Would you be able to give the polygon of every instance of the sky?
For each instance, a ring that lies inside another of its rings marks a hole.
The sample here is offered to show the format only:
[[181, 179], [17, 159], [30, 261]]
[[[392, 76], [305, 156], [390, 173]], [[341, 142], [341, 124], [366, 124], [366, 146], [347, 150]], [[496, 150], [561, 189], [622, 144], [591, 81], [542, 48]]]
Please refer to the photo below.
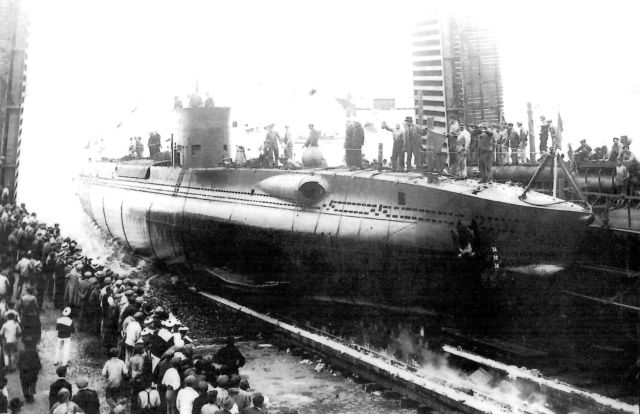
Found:
[[[149, 130], [166, 128], [174, 95], [186, 96], [198, 84], [200, 91], [212, 94], [217, 105], [232, 106], [233, 116], [241, 122], [306, 124], [312, 122], [332, 128], [345, 122], [337, 116], [333, 97], [351, 94], [356, 97], [411, 97], [411, 31], [423, 12], [444, 7], [458, 14], [471, 16], [495, 25], [501, 57], [506, 120], [526, 122], [526, 101], [533, 102], [535, 120], [541, 115], [557, 120], [558, 109], [563, 117], [565, 142], [577, 143], [583, 137], [594, 145], [610, 144], [612, 137], [625, 134], [635, 139], [632, 150], [639, 151], [640, 129], [636, 120], [640, 110], [639, 56], [635, 51], [640, 28], [636, 21], [640, 8], [639, 1], [482, 1], [435, 2], [425, 1], [254, 1], [136, 1], [24, 0], [30, 13], [27, 83], [22, 141], [20, 197], [35, 206], [74, 190], [72, 180], [86, 154], [82, 151], [88, 140], [103, 139], [114, 153], [125, 153], [130, 135], [147, 136]], [[312, 99], [308, 96], [311, 89], [318, 91]]]

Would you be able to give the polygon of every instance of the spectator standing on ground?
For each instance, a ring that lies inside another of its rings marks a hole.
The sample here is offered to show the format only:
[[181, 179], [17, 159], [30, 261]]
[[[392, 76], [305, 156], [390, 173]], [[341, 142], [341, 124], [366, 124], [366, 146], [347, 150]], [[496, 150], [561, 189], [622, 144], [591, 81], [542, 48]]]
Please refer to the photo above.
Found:
[[51, 407], [56, 403], [57, 399], [58, 393], [60, 389], [64, 388], [68, 389], [71, 396], [72, 390], [72, 386], [70, 382], [66, 380], [67, 366], [60, 366], [56, 368], [56, 373], [58, 377], [55, 381], [51, 384], [49, 394], [49, 407]]
[[11, 293], [11, 285], [5, 271], [0, 272], [0, 301], [4, 300], [7, 301], [10, 299]]
[[145, 389], [138, 393], [138, 406], [141, 413], [148, 414], [160, 414], [160, 410], [161, 400], [160, 395], [157, 389], [152, 388], [152, 383], [150, 380], [146, 380]]
[[72, 401], [78, 405], [82, 410], [86, 414], [100, 414], [100, 403], [98, 395], [96, 391], [88, 388], [88, 381], [86, 377], [81, 377], [76, 380], [76, 384], [78, 388], [77, 395], [73, 396]]
[[133, 354], [134, 348], [136, 343], [140, 337], [142, 329], [141, 328], [141, 323], [144, 317], [141, 312], [136, 312], [133, 316], [133, 320], [126, 325], [124, 342], [126, 351], [125, 356], [125, 365], [129, 366], [129, 360]]
[[15, 370], [14, 364], [15, 356], [17, 349], [18, 340], [22, 332], [20, 326], [16, 321], [14, 313], [7, 313], [6, 316], [7, 320], [0, 329], [0, 337], [2, 337], [3, 347], [3, 354], [5, 366], [9, 373]]
[[33, 395], [36, 393], [36, 386], [41, 365], [39, 355], [36, 349], [35, 343], [25, 343], [25, 349], [20, 352], [18, 358], [18, 367], [20, 374], [20, 380], [24, 398], [26, 402], [30, 403], [34, 401]]
[[239, 368], [245, 365], [245, 359], [235, 345], [233, 337], [228, 337], [225, 346], [220, 349], [214, 356], [214, 362], [221, 364], [220, 372], [226, 375], [239, 374]]
[[39, 310], [40, 308], [37, 300], [34, 294], [34, 288], [30, 286], [26, 288], [24, 295], [21, 298], [21, 299], [18, 311], [19, 311], [21, 317], [23, 332], [23, 341], [25, 345], [33, 343], [35, 345], [40, 341], [41, 335], [41, 325], [39, 315]]
[[207, 392], [207, 402], [201, 409], [200, 414], [213, 414], [217, 413], [220, 409], [217, 404], [218, 393], [215, 389]]
[[252, 399], [253, 407], [247, 408], [240, 412], [240, 414], [268, 414], [267, 410], [264, 406], [264, 397], [260, 394], [255, 394]]
[[62, 364], [64, 366], [68, 365], [71, 342], [71, 335], [76, 331], [72, 320], [70, 317], [71, 311], [71, 307], [66, 307], [62, 313], [62, 317], [58, 318], [56, 322], [57, 338], [56, 350], [55, 354], [54, 365]]
[[82, 409], [78, 405], [72, 401], [70, 401], [70, 392], [65, 388], [63, 388], [58, 392], [57, 401], [51, 408], [50, 411], [51, 414], [70, 414], [83, 413]]
[[201, 380], [197, 382], [196, 389], [198, 393], [198, 397], [194, 398], [192, 412], [195, 413], [201, 413], [202, 408], [207, 402], [208, 382]]
[[9, 413], [12, 414], [17, 414], [21, 412], [21, 409], [23, 405], [23, 403], [19, 398], [15, 397], [9, 402]]
[[123, 375], [126, 371], [124, 361], [118, 358], [119, 353], [117, 348], [112, 348], [109, 353], [110, 357], [103, 366], [102, 376], [106, 378], [107, 382], [105, 389], [105, 395], [108, 405], [113, 408], [117, 403], [119, 398], [122, 393], [122, 388], [124, 379]]
[[196, 380], [195, 376], [189, 374], [184, 380], [184, 387], [178, 391], [176, 399], [176, 407], [179, 414], [192, 414], [193, 408], [193, 403], [195, 399], [199, 396], [199, 393], [195, 390]]
[[7, 413], [9, 401], [8, 396], [8, 390], [6, 389], [7, 381], [6, 377], [2, 376], [0, 376], [0, 414], [3, 414]]
[[171, 360], [171, 366], [164, 374], [161, 382], [166, 391], [166, 395], [165, 399], [167, 408], [167, 414], [177, 414], [176, 403], [177, 394], [181, 385], [181, 381], [178, 369], [181, 365], [181, 361], [180, 357], [173, 357]]

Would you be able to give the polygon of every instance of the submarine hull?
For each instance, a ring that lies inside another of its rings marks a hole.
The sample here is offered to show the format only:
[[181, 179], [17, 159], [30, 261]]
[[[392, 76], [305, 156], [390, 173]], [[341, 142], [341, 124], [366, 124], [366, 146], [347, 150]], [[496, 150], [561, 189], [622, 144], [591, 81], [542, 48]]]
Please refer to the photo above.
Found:
[[584, 234], [588, 213], [576, 205], [553, 203], [550, 197], [534, 193], [524, 202], [518, 199], [521, 189], [502, 185], [479, 187], [473, 182], [436, 182], [418, 174], [386, 174], [373, 171], [323, 170], [295, 171], [211, 168], [199, 169], [160, 167], [149, 165], [126, 166], [109, 163], [94, 163], [80, 176], [79, 195], [83, 209], [99, 227], [137, 253], [149, 258], [167, 263], [186, 263], [230, 268], [256, 277], [257, 282], [286, 281], [294, 292], [370, 298], [386, 302], [407, 304], [453, 297], [464, 300], [466, 293], [478, 292], [479, 274], [499, 268], [536, 264], [569, 265]]

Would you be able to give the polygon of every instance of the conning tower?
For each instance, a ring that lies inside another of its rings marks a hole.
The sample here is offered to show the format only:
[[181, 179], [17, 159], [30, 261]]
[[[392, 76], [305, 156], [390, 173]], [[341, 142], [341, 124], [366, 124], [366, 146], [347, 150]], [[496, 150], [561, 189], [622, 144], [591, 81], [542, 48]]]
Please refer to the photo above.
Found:
[[175, 164], [187, 168], [197, 168], [217, 166], [229, 155], [230, 107], [190, 107], [188, 108], [178, 108], [174, 109], [177, 116], [177, 122], [174, 135]]

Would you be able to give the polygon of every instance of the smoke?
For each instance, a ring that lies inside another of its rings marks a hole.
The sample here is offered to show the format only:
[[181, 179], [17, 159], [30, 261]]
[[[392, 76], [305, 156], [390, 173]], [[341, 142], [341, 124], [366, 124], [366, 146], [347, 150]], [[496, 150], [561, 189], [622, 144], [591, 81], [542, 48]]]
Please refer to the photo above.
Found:
[[450, 362], [447, 354], [435, 350], [430, 347], [423, 335], [414, 333], [410, 326], [399, 325], [389, 333], [388, 343], [382, 353], [411, 365], [419, 366], [417, 373], [436, 382], [441, 383], [465, 392], [471, 392], [491, 400], [498, 401], [509, 407], [510, 411], [517, 412], [525, 409], [529, 412], [544, 414], [551, 414], [555, 412], [547, 407], [547, 398], [531, 385], [508, 377], [499, 373], [492, 373], [480, 367], [469, 373], [455, 367]]

